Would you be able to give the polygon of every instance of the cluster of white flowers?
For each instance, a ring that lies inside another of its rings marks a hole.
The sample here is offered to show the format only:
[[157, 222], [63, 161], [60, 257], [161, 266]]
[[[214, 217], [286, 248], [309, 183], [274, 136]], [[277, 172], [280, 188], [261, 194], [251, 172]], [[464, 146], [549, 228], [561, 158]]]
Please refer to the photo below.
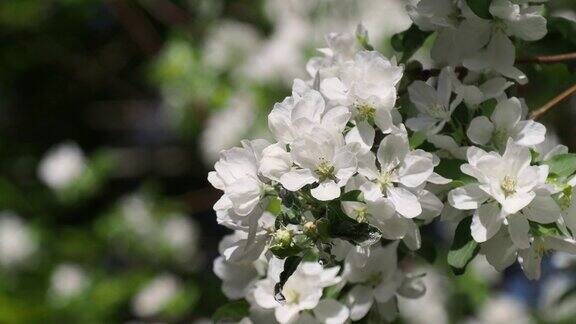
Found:
[[[355, 34], [329, 34], [321, 56], [312, 58], [306, 66], [310, 78], [294, 80], [291, 96], [274, 105], [268, 117], [268, 126], [276, 141], [256, 140], [242, 142], [242, 146], [222, 152], [207, 180], [224, 194], [215, 205], [218, 223], [234, 231], [220, 243], [221, 256], [214, 263], [214, 271], [223, 281], [224, 292], [230, 299], [246, 299], [250, 307], [245, 322], [314, 323], [342, 323], [367, 317], [393, 321], [398, 312], [398, 296], [417, 299], [426, 292], [422, 279], [410, 262], [422, 245], [420, 229], [441, 215], [443, 220], [460, 223], [455, 236], [456, 247], [450, 251], [448, 261], [453, 268], [463, 268], [479, 252], [499, 271], [518, 260], [529, 279], [539, 278], [541, 259], [546, 250], [559, 250], [576, 253], [576, 243], [571, 234], [576, 228], [576, 205], [570, 202], [576, 178], [562, 163], [567, 156], [563, 147], [543, 149], [546, 132], [544, 125], [526, 118], [527, 108], [522, 98], [508, 97], [507, 88], [528, 80], [514, 65], [514, 47], [510, 37], [530, 41], [544, 38], [546, 22], [536, 7], [504, 0], [494, 0], [482, 19], [463, 0], [423, 1], [409, 10], [419, 32], [437, 32], [431, 56], [443, 67], [436, 76], [424, 81], [410, 79], [403, 66], [373, 50], [361, 25]], [[464, 240], [469, 248], [460, 249]]]

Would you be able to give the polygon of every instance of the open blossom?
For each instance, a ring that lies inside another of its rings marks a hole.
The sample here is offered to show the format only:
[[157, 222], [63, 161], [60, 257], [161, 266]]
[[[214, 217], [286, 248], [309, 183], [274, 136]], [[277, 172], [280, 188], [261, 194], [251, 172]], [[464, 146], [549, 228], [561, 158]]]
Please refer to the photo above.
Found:
[[[267, 277], [256, 283], [256, 287], [254, 293], [254, 300], [260, 307], [268, 309], [274, 309], [276, 320], [280, 323], [286, 323], [295, 322], [302, 311], [316, 309], [314, 313], [320, 313], [318, 315], [323, 316], [322, 310], [332, 308], [324, 305], [328, 300], [321, 301], [323, 288], [335, 285], [342, 279], [338, 276], [339, 267], [328, 268], [324, 268], [319, 263], [309, 262], [305, 262], [300, 264], [292, 276], [286, 282], [281, 292], [284, 300], [281, 302], [277, 301], [274, 295], [274, 287], [276, 283], [280, 281], [279, 277], [283, 266], [283, 260], [274, 260], [269, 263], [269, 267]], [[341, 311], [335, 313], [340, 320], [333, 321], [332, 323], [344, 323], [348, 317], [348, 313], [344, 305], [338, 305]]]
[[434, 164], [432, 154], [419, 150], [410, 150], [407, 137], [402, 134], [392, 134], [385, 137], [380, 144], [376, 156], [370, 153], [365, 157], [365, 161], [360, 162], [359, 173], [367, 179], [359, 188], [364, 192], [364, 197], [368, 200], [374, 201], [382, 197], [389, 198], [396, 211], [404, 217], [411, 218], [421, 215], [422, 209], [417, 197], [409, 188], [416, 188], [428, 180], [433, 173]]
[[262, 150], [270, 144], [264, 140], [257, 140], [253, 141], [243, 141], [243, 148], [234, 148], [222, 152], [220, 160], [215, 165], [215, 170], [209, 173], [208, 178], [211, 184], [216, 188], [224, 191], [224, 193], [218, 202], [215, 204], [214, 209], [219, 210], [233, 209], [238, 215], [245, 216], [251, 213], [256, 207], [260, 201], [264, 186], [258, 175], [259, 160]]
[[450, 100], [455, 89], [454, 80], [456, 77], [450, 67], [442, 69], [439, 76], [436, 89], [422, 81], [416, 81], [409, 86], [408, 90], [411, 100], [419, 111], [419, 116], [406, 120], [406, 126], [412, 130], [425, 132], [429, 134], [435, 134], [441, 131], [444, 127], [446, 123], [450, 121], [453, 112], [463, 99], [459, 96], [452, 100]]
[[558, 236], [532, 237], [528, 247], [524, 248], [519, 248], [512, 239], [509, 232], [501, 230], [491, 239], [486, 242], [481, 244], [481, 253], [485, 254], [487, 260], [496, 270], [501, 271], [513, 264], [517, 260], [520, 264], [524, 272], [529, 279], [534, 280], [539, 279], [541, 274], [541, 261], [547, 251], [559, 251], [572, 254], [576, 254], [576, 243], [575, 239]]
[[306, 134], [291, 144], [291, 154], [294, 163], [299, 166], [281, 176], [280, 181], [285, 188], [292, 191], [296, 191], [308, 184], [317, 183], [317, 186], [311, 189], [312, 196], [323, 201], [334, 199], [340, 197], [340, 188], [344, 186], [348, 180], [356, 171], [357, 165], [356, 158], [352, 151], [345, 145], [343, 135], [332, 133], [321, 128], [315, 128], [310, 134]]
[[79, 178], [86, 169], [86, 159], [81, 149], [76, 143], [70, 142], [65, 142], [53, 148], [48, 151], [38, 167], [38, 174], [41, 180], [54, 190], [61, 190], [66, 188]]
[[477, 181], [452, 190], [449, 194], [448, 199], [451, 205], [458, 209], [467, 210], [474, 210], [472, 226], [472, 236], [479, 242], [484, 242], [496, 234], [505, 219], [508, 219], [509, 225], [522, 220], [519, 215], [514, 215], [530, 205], [535, 199], [534, 208], [523, 211], [526, 216], [535, 220], [558, 218], [559, 214], [555, 215], [539, 208], [543, 204], [554, 207], [555, 203], [545, 189], [545, 183], [548, 173], [548, 166], [531, 166], [531, 154], [527, 148], [520, 146], [509, 140], [503, 155], [493, 152], [489, 153], [475, 147], [468, 149], [468, 164], [464, 164], [461, 168], [464, 173], [474, 177]]
[[499, 102], [495, 108], [490, 118], [484, 116], [480, 116], [473, 119], [467, 131], [467, 135], [472, 142], [479, 145], [486, 145], [491, 143], [498, 148], [504, 148], [509, 137], [517, 144], [529, 147], [542, 143], [545, 139], [546, 129], [543, 125], [532, 120], [523, 120], [523, 112], [522, 105], [519, 99], [514, 97], [509, 99]]
[[314, 127], [321, 127], [336, 132], [342, 132], [344, 129], [350, 117], [350, 113], [347, 107], [339, 106], [328, 109], [321, 93], [308, 87], [303, 80], [296, 80], [293, 85], [292, 96], [286, 98], [281, 102], [275, 104], [273, 109], [268, 117], [268, 125], [275, 138], [281, 143], [290, 144], [294, 141], [299, 138], [302, 133], [310, 133]]
[[359, 266], [350, 260], [345, 263], [345, 279], [349, 282], [355, 284], [346, 296], [346, 300], [347, 304], [350, 309], [350, 319], [355, 320], [359, 320], [365, 316], [374, 304], [384, 313], [388, 320], [393, 320], [396, 315], [397, 304], [396, 295], [398, 294], [410, 298], [415, 298], [420, 296], [425, 292], [425, 288], [420, 284], [417, 283], [418, 279], [407, 276], [398, 268], [397, 261], [397, 243], [392, 243], [385, 247], [377, 246], [373, 246], [366, 264]]

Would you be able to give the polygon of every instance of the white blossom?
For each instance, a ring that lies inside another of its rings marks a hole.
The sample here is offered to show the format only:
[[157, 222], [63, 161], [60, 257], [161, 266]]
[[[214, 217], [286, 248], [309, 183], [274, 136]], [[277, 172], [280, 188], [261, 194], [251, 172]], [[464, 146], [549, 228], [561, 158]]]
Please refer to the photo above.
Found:
[[[334, 267], [325, 269], [320, 264], [312, 262], [304, 262], [300, 264], [296, 270], [285, 283], [281, 292], [284, 298], [284, 302], [277, 301], [274, 295], [274, 286], [279, 280], [279, 276], [283, 266], [283, 260], [272, 259], [269, 264], [267, 277], [257, 282], [254, 295], [255, 302], [261, 307], [268, 309], [274, 309], [276, 320], [280, 323], [289, 323], [297, 320], [301, 312], [307, 310], [313, 310], [317, 317], [320, 316], [330, 317], [335, 316], [335, 320], [331, 323], [344, 323], [348, 317], [347, 312], [342, 310], [344, 306], [334, 304], [325, 300], [321, 302], [323, 288], [335, 285], [341, 280], [338, 275], [339, 267]], [[340, 311], [333, 311], [336, 306]]]
[[68, 187], [83, 174], [86, 169], [87, 162], [83, 152], [79, 146], [72, 142], [64, 142], [50, 149], [45, 155], [38, 168], [38, 174], [40, 179], [47, 185], [54, 190], [61, 190]]
[[507, 142], [510, 137], [516, 144], [529, 147], [542, 143], [545, 139], [546, 129], [543, 125], [532, 120], [523, 120], [522, 103], [515, 97], [499, 102], [496, 106], [490, 118], [483, 116], [476, 117], [471, 122], [467, 132], [468, 138], [474, 143], [478, 145], [485, 145], [492, 143], [496, 148], [504, 148]]

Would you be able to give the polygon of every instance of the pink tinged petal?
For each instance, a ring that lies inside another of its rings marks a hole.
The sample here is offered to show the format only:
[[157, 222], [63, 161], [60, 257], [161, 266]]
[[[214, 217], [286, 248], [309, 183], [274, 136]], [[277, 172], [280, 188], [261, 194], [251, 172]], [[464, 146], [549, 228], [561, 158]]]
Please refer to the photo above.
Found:
[[372, 306], [374, 301], [372, 289], [366, 286], [362, 285], [356, 285], [346, 296], [346, 303], [350, 310], [350, 320], [356, 321], [362, 319], [370, 310]]
[[396, 187], [392, 187], [387, 190], [387, 194], [389, 199], [393, 203], [395, 208], [398, 213], [407, 218], [413, 218], [419, 216], [422, 212], [422, 208], [418, 199], [414, 194], [407, 190], [403, 188]]
[[311, 190], [311, 193], [313, 197], [321, 201], [329, 201], [338, 198], [340, 195], [340, 187], [333, 181], [330, 180], [319, 183], [319, 185]]
[[485, 255], [488, 262], [498, 271], [502, 271], [511, 265], [516, 261], [517, 253], [517, 249], [514, 245], [509, 236], [505, 232], [501, 232], [486, 242], [481, 244], [481, 253]]
[[474, 143], [480, 145], [484, 145], [488, 143], [491, 139], [494, 131], [494, 126], [488, 118], [484, 116], [480, 116], [475, 118], [471, 121], [470, 125], [466, 133], [469, 139]]
[[425, 182], [428, 178], [432, 175], [434, 167], [432, 159], [419, 155], [413, 151], [406, 155], [404, 162], [400, 167], [399, 171], [400, 183], [408, 187], [413, 188], [418, 186]]
[[245, 177], [234, 182], [226, 188], [226, 194], [232, 203], [234, 210], [238, 215], [244, 216], [252, 212], [260, 200], [261, 190], [262, 192], [261, 183], [259, 180], [249, 177]]
[[342, 324], [346, 322], [348, 318], [350, 313], [347, 307], [343, 305], [337, 301], [333, 299], [324, 299], [319, 302], [317, 306], [313, 310], [316, 319], [322, 323], [331, 324]]
[[516, 193], [509, 197], [506, 197], [502, 204], [502, 210], [508, 214], [514, 214], [518, 212], [529, 204], [536, 196], [534, 192], [527, 192], [525, 193]]
[[491, 238], [497, 233], [501, 226], [503, 221], [500, 210], [496, 204], [486, 204], [481, 206], [474, 212], [472, 220], [471, 229], [471, 234], [475, 241], [480, 243], [485, 242]]
[[311, 184], [317, 181], [317, 178], [313, 175], [311, 170], [307, 169], [297, 169], [284, 174], [281, 176], [280, 181], [283, 187], [290, 191], [296, 191], [308, 184]]
[[529, 220], [543, 224], [546, 224], [556, 222], [561, 216], [561, 210], [555, 200], [550, 196], [543, 196], [537, 195], [534, 199], [522, 212]]
[[518, 256], [518, 260], [520, 264], [522, 269], [529, 280], [538, 280], [541, 275], [541, 261], [542, 259], [538, 252], [531, 248], [527, 248], [529, 249], [520, 250]]
[[525, 249], [530, 247], [530, 237], [529, 233], [530, 227], [527, 219], [523, 215], [519, 214], [507, 216], [508, 226], [508, 230], [511, 238], [513, 242], [518, 249]]
[[537, 122], [530, 120], [520, 121], [517, 125], [514, 131], [513, 137], [516, 143], [523, 146], [530, 146], [539, 144], [544, 142], [545, 138], [546, 130], [545, 126]]
[[465, 210], [470, 210], [477, 209], [490, 197], [475, 184], [470, 184], [460, 187], [456, 188], [449, 192], [448, 196], [448, 200], [450, 205], [458, 209]]

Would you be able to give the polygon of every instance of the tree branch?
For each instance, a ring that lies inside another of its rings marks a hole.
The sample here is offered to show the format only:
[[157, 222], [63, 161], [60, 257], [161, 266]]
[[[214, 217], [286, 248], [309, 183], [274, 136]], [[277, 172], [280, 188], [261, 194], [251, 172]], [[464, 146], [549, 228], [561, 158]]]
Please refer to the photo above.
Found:
[[530, 119], [535, 120], [539, 118], [565, 99], [576, 93], [576, 84], [575, 84], [557, 96], [540, 108], [532, 112], [529, 117]]
[[554, 63], [570, 61], [576, 60], [576, 52], [572, 53], [568, 53], [555, 55], [543, 56], [539, 56], [524, 58], [520, 58], [515, 62], [523, 64], [530, 63]]

